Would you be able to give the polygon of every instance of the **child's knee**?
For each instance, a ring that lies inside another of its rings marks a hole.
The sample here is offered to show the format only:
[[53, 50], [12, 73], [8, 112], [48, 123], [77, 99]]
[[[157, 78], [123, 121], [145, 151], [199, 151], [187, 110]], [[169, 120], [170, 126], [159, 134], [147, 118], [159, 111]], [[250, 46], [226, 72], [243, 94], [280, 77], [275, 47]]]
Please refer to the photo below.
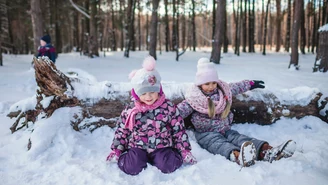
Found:
[[121, 156], [118, 161], [118, 165], [121, 170], [127, 174], [132, 175], [136, 175], [140, 173], [143, 169], [147, 167], [147, 152], [143, 150], [135, 148], [132, 148], [126, 153], [122, 155]]

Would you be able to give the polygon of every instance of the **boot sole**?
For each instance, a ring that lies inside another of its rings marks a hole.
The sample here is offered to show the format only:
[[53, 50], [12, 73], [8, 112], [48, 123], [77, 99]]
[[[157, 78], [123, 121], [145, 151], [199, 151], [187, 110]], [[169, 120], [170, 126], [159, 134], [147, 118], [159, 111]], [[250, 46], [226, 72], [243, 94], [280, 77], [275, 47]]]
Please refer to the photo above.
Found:
[[[253, 143], [249, 141], [247, 141], [242, 144], [240, 152], [240, 156], [242, 157], [241, 164], [239, 164], [243, 167], [247, 167], [251, 166], [255, 164], [256, 155], [256, 151], [255, 147]], [[245, 152], [245, 149], [249, 150], [249, 152]]]
[[290, 157], [294, 154], [295, 150], [294, 148], [292, 152], [291, 149], [289, 152], [288, 150], [288, 154], [285, 150], [288, 146], [290, 144], [294, 142], [295, 146], [296, 144], [296, 142], [292, 140], [288, 140], [282, 147], [278, 153], [278, 154], [275, 160], [280, 160], [282, 158], [286, 158]]

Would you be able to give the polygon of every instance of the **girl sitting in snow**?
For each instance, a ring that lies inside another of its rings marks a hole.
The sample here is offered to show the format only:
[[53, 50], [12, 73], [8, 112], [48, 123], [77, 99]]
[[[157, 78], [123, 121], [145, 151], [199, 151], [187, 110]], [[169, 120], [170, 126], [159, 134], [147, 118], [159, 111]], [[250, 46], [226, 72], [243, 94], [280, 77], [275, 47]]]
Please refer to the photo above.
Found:
[[181, 115], [184, 119], [192, 113], [191, 121], [195, 128], [195, 137], [200, 146], [213, 154], [219, 154], [224, 156], [228, 159], [239, 164], [243, 167], [252, 165], [256, 162], [253, 160], [262, 160], [271, 162], [274, 160], [278, 160], [283, 157], [290, 157], [295, 152], [295, 142], [291, 140], [286, 141], [281, 145], [277, 147], [272, 147], [268, 142], [249, 137], [238, 133], [237, 131], [231, 129], [231, 124], [233, 120], [233, 115], [230, 109], [232, 101], [232, 96], [257, 88], [264, 88], [264, 81], [252, 81], [246, 80], [236, 83], [232, 83], [228, 84], [218, 79], [218, 75], [215, 69], [215, 64], [211, 63], [207, 58], [201, 58], [198, 62], [195, 84], [185, 93], [185, 100], [177, 105]]
[[191, 147], [189, 142], [187, 133], [185, 131], [183, 119], [180, 115], [174, 104], [166, 98], [160, 83], [161, 79], [160, 75], [155, 69], [155, 62], [154, 58], [149, 56], [144, 61], [143, 68], [129, 74], [133, 88], [130, 92], [135, 101], [122, 112], [114, 138], [111, 146], [112, 152], [108, 155], [107, 160], [117, 162], [120, 169], [127, 174], [136, 175], [140, 173], [143, 169], [147, 167], [147, 162], [155, 166], [164, 173], [169, 173], [173, 172], [177, 169], [184, 163], [195, 164], [196, 160], [191, 153]]

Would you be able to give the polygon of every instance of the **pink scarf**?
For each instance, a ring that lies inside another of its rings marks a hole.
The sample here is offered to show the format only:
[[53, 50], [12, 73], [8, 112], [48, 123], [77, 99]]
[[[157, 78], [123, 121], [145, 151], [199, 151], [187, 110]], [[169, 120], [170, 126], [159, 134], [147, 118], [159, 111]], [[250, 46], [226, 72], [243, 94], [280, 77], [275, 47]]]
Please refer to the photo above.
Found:
[[135, 123], [135, 117], [137, 113], [141, 112], [145, 112], [151, 110], [153, 110], [157, 108], [163, 104], [165, 100], [165, 94], [163, 93], [152, 105], [148, 105], [139, 101], [135, 101], [135, 106], [131, 109], [129, 109], [127, 113], [128, 113], [127, 119], [125, 125], [125, 127], [130, 129], [131, 130], [132, 130]]
[[[186, 94], [185, 98], [192, 108], [197, 111], [204, 114], [208, 114], [208, 105], [207, 96], [203, 94], [199, 87], [195, 85], [191, 85], [193, 86], [186, 92]], [[231, 105], [232, 99], [232, 94], [230, 89], [229, 84], [226, 83], [220, 80], [217, 81], [217, 82], [219, 86], [223, 89], [224, 93], [222, 93], [222, 92], [219, 87], [218, 87], [221, 92], [220, 94], [219, 92], [219, 100], [217, 101], [214, 100], [213, 102], [215, 106], [215, 113], [216, 115], [221, 114], [224, 110], [226, 106], [226, 100], [227, 98]]]

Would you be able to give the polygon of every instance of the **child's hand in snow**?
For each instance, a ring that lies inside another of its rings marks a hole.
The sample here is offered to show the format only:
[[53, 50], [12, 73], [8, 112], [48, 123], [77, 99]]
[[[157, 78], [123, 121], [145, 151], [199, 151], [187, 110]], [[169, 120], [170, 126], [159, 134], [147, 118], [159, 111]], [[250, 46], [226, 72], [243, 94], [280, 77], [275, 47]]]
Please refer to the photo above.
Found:
[[196, 158], [192, 155], [190, 151], [182, 151], [181, 154], [183, 161], [183, 163], [188, 164], [196, 164], [197, 162]]
[[107, 156], [106, 161], [109, 162], [118, 162], [118, 160], [121, 154], [121, 150], [117, 149], [114, 150]]

